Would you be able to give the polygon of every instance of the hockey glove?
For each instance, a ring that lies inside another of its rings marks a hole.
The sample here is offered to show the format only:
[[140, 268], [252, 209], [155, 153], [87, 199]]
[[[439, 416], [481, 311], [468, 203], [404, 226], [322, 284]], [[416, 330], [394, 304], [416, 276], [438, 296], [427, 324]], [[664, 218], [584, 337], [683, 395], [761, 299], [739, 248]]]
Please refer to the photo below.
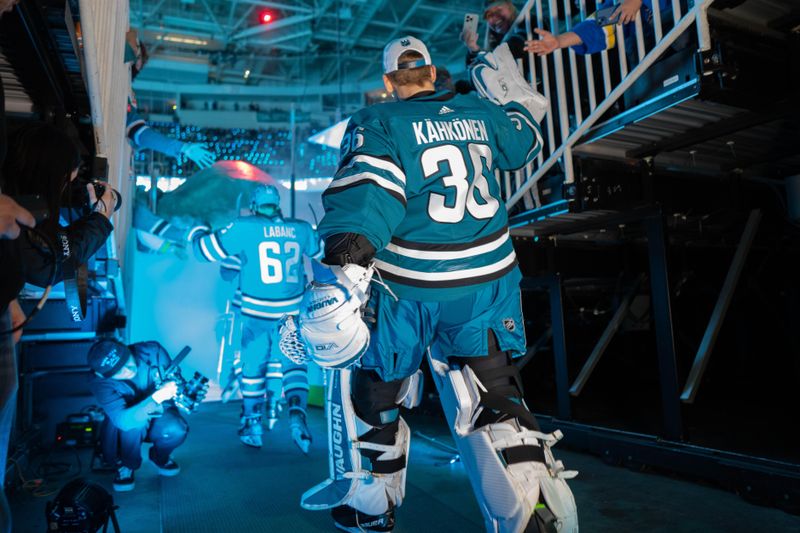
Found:
[[492, 52], [481, 52], [470, 66], [470, 75], [474, 85], [480, 96], [501, 106], [513, 101], [523, 105], [531, 114], [536, 122], [540, 123], [549, 108], [549, 103], [547, 99], [532, 88], [520, 74], [515, 60], [511, 53], [507, 43], [503, 43]]
[[298, 338], [310, 358], [322, 367], [333, 368], [345, 368], [357, 362], [366, 350], [369, 342], [369, 331], [362, 317], [362, 309], [368, 298], [368, 288], [374, 270], [372, 266], [365, 268], [355, 264], [341, 266], [330, 266], [313, 262], [314, 279], [308, 287], [302, 301], [299, 315], [296, 320], [289, 315], [282, 320], [280, 346], [283, 353], [294, 361], [298, 356]]

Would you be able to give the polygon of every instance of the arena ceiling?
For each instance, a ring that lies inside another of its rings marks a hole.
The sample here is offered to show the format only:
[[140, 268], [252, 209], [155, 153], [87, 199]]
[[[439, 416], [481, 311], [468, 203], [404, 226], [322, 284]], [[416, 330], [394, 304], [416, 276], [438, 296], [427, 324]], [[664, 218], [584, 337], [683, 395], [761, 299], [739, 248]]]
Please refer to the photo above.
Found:
[[[480, 12], [483, 0], [311, 0], [289, 1], [235, 0], [131, 0], [131, 27], [138, 29], [153, 61], [143, 73], [150, 79], [179, 82], [178, 78], [195, 83], [229, 84], [240, 85], [272, 85], [279, 84], [313, 86], [360, 84], [373, 80], [379, 84], [381, 50], [388, 40], [406, 34], [417, 36], [427, 42], [435, 63], [457, 69], [463, 64], [464, 49], [458, 38], [465, 12]], [[266, 13], [272, 18], [266, 25], [259, 20]]]

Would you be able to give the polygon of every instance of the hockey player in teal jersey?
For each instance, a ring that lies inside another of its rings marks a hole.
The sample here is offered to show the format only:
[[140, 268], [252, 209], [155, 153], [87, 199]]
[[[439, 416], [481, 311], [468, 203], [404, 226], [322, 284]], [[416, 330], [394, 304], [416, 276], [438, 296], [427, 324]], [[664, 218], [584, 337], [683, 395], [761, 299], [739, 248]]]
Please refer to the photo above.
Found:
[[[226, 384], [221, 393], [221, 402], [226, 403], [241, 390], [243, 365], [242, 356], [242, 292], [238, 282], [242, 267], [242, 260], [236, 255], [231, 255], [220, 261], [220, 275], [224, 281], [236, 282], [237, 287], [227, 305], [222, 334], [223, 347], [232, 357]], [[273, 356], [268, 359], [266, 366], [265, 384], [266, 398], [264, 413], [266, 419], [265, 424], [268, 430], [272, 430], [278, 422], [280, 413], [283, 409], [282, 394], [285, 388], [290, 391], [294, 388], [301, 388], [308, 380], [301, 365], [289, 365], [280, 356]], [[297, 434], [293, 425], [293, 436], [297, 444], [306, 452], [310, 443], [298, 439], [303, 433]]]
[[199, 233], [194, 240], [196, 255], [204, 261], [223, 261], [230, 274], [239, 268], [239, 286], [232, 302], [240, 319], [241, 372], [238, 376], [243, 403], [239, 436], [244, 445], [262, 447], [262, 417], [268, 380], [271, 385], [273, 410], [280, 396], [281, 384], [288, 408], [293, 440], [306, 453], [312, 440], [306, 422], [306, 408], [309, 385], [306, 365], [290, 363], [279, 358], [275, 344], [277, 320], [285, 314], [297, 314], [306, 284], [303, 256], [315, 257], [320, 253], [319, 238], [307, 222], [283, 217], [279, 208], [280, 198], [277, 189], [270, 185], [259, 185], [252, 193], [250, 207], [253, 216], [242, 216], [220, 231]]
[[319, 229], [325, 241], [324, 264], [315, 264], [315, 279], [305, 296], [298, 320], [285, 321], [281, 340], [300, 338], [314, 361], [328, 368], [328, 399], [330, 478], [303, 494], [302, 505], [308, 509], [331, 509], [336, 528], [347, 531], [392, 531], [396, 509], [403, 501], [410, 432], [397, 407], [412, 407], [418, 402], [421, 359], [427, 354], [444, 409], [489, 532], [549, 531], [577, 533], [577, 511], [565, 479], [571, 476], [549, 451], [561, 434], [543, 434], [524, 402], [520, 376], [511, 360], [526, 351], [519, 285], [521, 277], [508, 231], [506, 210], [494, 171], [518, 169], [534, 159], [542, 145], [538, 124], [547, 108], [547, 101], [524, 83], [506, 49], [482, 55], [470, 73], [482, 97], [434, 91], [435, 71], [424, 43], [411, 36], [389, 42], [384, 51], [384, 84], [398, 101], [366, 108], [352, 116], [342, 142], [340, 166], [323, 197], [325, 213]]

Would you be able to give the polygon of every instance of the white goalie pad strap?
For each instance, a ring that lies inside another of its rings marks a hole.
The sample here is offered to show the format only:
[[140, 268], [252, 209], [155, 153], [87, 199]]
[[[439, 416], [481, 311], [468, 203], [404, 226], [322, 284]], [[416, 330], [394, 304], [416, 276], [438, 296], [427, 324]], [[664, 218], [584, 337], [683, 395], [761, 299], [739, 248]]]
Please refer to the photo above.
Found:
[[[406, 472], [407, 468], [404, 467], [395, 472], [382, 474], [371, 474], [367, 479], [361, 478], [351, 500], [346, 504], [364, 513], [374, 515], [380, 515], [386, 512], [390, 506], [399, 507], [402, 503], [405, 494]], [[360, 448], [384, 452], [376, 459], [380, 461], [387, 461], [404, 457], [407, 463], [410, 446], [410, 429], [404, 420], [400, 417], [394, 445], [378, 445], [362, 441], [356, 445]]]
[[524, 106], [539, 124], [549, 109], [549, 101], [529, 85], [520, 73], [516, 62], [507, 43], [503, 43], [491, 52], [481, 53], [470, 68], [470, 74], [479, 95], [499, 105], [505, 105], [512, 101], [516, 102]]
[[420, 404], [422, 398], [424, 382], [423, 374], [422, 370], [418, 370], [413, 374], [405, 378], [397, 395], [395, 403], [409, 409], [416, 407]]
[[356, 416], [351, 399], [351, 387], [352, 371], [345, 370], [328, 370], [328, 386], [327, 403], [329, 458], [329, 478], [304, 493], [301, 499], [301, 506], [310, 510], [323, 510], [346, 504], [364, 513], [378, 516], [387, 511], [390, 505], [399, 506], [402, 502], [405, 490], [405, 467], [391, 473], [378, 474], [365, 469], [370, 461], [362, 456], [362, 450], [381, 452], [374, 461], [392, 461], [409, 454], [410, 431], [406, 423], [400, 418], [393, 446], [359, 440], [359, 436], [374, 428]]
[[[475, 428], [475, 422], [483, 409], [480, 404], [480, 393], [484, 388], [468, 366], [458, 369], [451, 369], [440, 360], [433, 359], [429, 353], [433, 376], [455, 441], [483, 514], [487, 532], [518, 533], [524, 531], [537, 509], [537, 504], [543, 502], [548, 510], [554, 515], [556, 531], [560, 533], [578, 533], [577, 510], [573, 495], [565, 480], [575, 476], [578, 472], [567, 472], [560, 461], [555, 460], [549, 448], [561, 438], [561, 433], [546, 434], [524, 428], [514, 419]], [[544, 460], [526, 460], [529, 456]]]

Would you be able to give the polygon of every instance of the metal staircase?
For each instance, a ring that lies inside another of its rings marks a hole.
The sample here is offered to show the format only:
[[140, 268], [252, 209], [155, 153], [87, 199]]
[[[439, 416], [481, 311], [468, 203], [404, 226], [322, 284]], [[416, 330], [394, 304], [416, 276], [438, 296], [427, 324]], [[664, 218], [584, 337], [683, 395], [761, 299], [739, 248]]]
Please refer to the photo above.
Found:
[[[524, 224], [566, 212], [571, 199], [570, 190], [576, 179], [572, 156], [587, 142], [588, 136], [629, 89], [679, 40], [686, 46], [695, 46], [700, 52], [710, 50], [707, 10], [713, 0], [699, 0], [683, 12], [679, 0], [672, 0], [671, 9], [662, 13], [658, 2], [653, 3], [652, 20], [642, 22], [641, 10], [636, 16], [634, 37], [628, 44], [621, 25], [615, 26], [616, 48], [583, 57], [571, 49], [554, 51], [551, 56], [537, 57], [528, 53], [529, 79], [533, 87], [538, 86], [550, 102], [550, 109], [542, 126], [546, 139], [545, 145], [536, 162], [523, 170], [503, 176], [507, 205], [510, 211], [522, 200], [526, 210], [541, 210], [527, 215], [524, 219], [512, 220], [512, 225]], [[548, 21], [553, 33], [569, 31], [577, 22], [588, 19], [586, 0], [580, 1], [580, 12], [573, 17], [570, 0], [529, 0], [522, 9], [515, 24], [524, 24], [528, 39], [532, 39], [535, 21]], [[536, 184], [557, 165], [563, 174], [565, 197], [555, 202], [549, 202], [541, 196]], [[696, 45], [687, 45], [685, 36], [696, 31]], [[645, 33], [643, 24], [652, 24], [653, 31]], [[684, 86], [679, 82], [675, 90]]]

